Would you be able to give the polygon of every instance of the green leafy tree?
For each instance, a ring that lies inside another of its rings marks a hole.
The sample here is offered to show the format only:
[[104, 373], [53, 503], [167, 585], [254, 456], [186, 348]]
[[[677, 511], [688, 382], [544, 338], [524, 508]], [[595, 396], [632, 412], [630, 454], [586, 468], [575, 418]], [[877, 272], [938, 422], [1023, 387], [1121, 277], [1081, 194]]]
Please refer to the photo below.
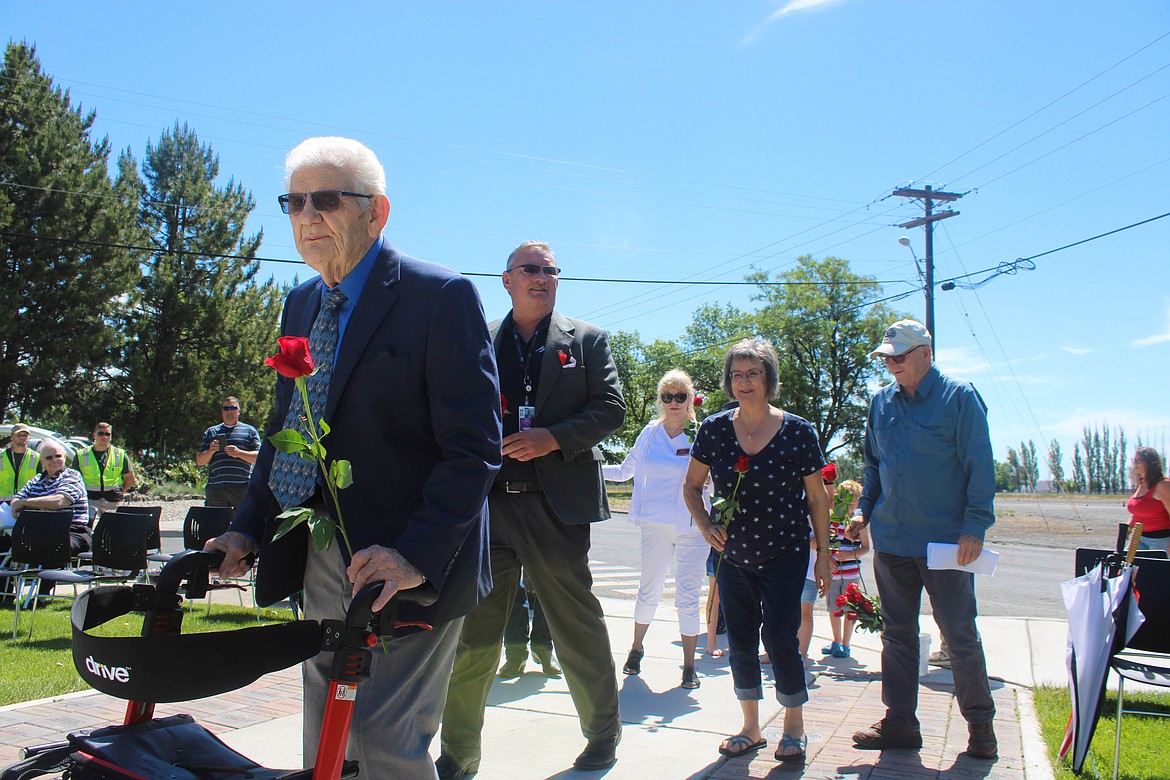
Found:
[[1018, 492], [1023, 484], [1022, 467], [1019, 455], [1015, 449], [1009, 446], [1007, 450], [1007, 455], [1006, 462], [1008, 470], [1009, 484], [1009, 489], [1013, 492]]
[[19, 417], [53, 425], [81, 425], [71, 409], [95, 370], [108, 364], [110, 353], [119, 347], [118, 315], [138, 275], [135, 257], [117, 245], [126, 243], [122, 227], [133, 223], [133, 204], [127, 202], [125, 182], [112, 182], [108, 167], [109, 141], [90, 139], [95, 112], [84, 112], [42, 71], [34, 46], [12, 42], [6, 47], [0, 77], [0, 260], [0, 296], [6, 303], [5, 327], [0, 331], [0, 417]]
[[[226, 394], [236, 395], [254, 416], [267, 410], [274, 380], [262, 357], [274, 350], [284, 289], [272, 282], [256, 283], [259, 264], [253, 259], [263, 236], [244, 236], [246, 218], [256, 204], [250, 194], [233, 179], [218, 187], [219, 157], [186, 125], [177, 125], [147, 147], [139, 193], [138, 223], [152, 250], [140, 283], [137, 305], [127, 323], [131, 339], [126, 354], [126, 384], [135, 426], [126, 433], [134, 445], [152, 450], [164, 460], [191, 455], [204, 428], [218, 419], [219, 400]], [[126, 154], [122, 164], [128, 167], [133, 163]]]
[[1081, 447], [1080, 442], [1075, 442], [1072, 463], [1072, 482], [1075, 492], [1080, 493], [1084, 492], [1087, 488], [1087, 477], [1084, 459], [1081, 454]]
[[1057, 439], [1053, 439], [1050, 443], [1046, 458], [1046, 462], [1054, 489], [1058, 492], [1064, 490], [1065, 480], [1065, 476], [1063, 464], [1063, 456], [1060, 443]]
[[853, 274], [847, 261], [830, 256], [818, 261], [807, 255], [799, 258], [797, 267], [776, 277], [776, 286], [765, 272], [748, 277], [761, 287], [756, 299], [764, 303], [756, 316], [759, 332], [773, 340], [780, 358], [781, 406], [810, 421], [826, 454], [842, 447], [857, 447], [862, 440], [870, 394], [869, 386], [881, 377], [877, 366], [867, 355], [880, 340], [889, 324], [902, 317], [883, 304], [873, 302], [882, 296], [882, 288], [874, 278]]
[[704, 410], [708, 415], [717, 412], [729, 399], [722, 391], [722, 374], [725, 355], [729, 347], [742, 339], [756, 334], [758, 325], [754, 316], [731, 305], [716, 304], [703, 304], [695, 312], [682, 341], [684, 366], [705, 398]]
[[1020, 454], [1020, 472], [1022, 487], [1029, 492], [1035, 492], [1039, 477], [1039, 465], [1036, 447], [1033, 441], [1029, 439], [1027, 443], [1021, 442]]
[[994, 463], [994, 468], [996, 488], [996, 492], [1008, 492], [1012, 490], [1012, 478], [1011, 469], [1008, 463], [996, 460]]

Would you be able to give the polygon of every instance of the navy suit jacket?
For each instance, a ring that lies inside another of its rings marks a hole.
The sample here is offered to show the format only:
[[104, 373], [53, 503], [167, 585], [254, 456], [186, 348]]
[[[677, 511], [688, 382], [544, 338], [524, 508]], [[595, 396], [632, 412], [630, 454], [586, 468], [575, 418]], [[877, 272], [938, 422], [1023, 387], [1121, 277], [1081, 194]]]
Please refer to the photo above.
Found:
[[[490, 589], [487, 494], [501, 461], [500, 399], [494, 354], [478, 294], [470, 281], [449, 269], [401, 254], [386, 240], [352, 314], [337, 355], [324, 416], [332, 431], [323, 441], [330, 459], [349, 459], [355, 482], [338, 494], [344, 521], [355, 552], [375, 544], [394, 548], [424, 573], [440, 598], [430, 607], [402, 604], [400, 618], [437, 623], [467, 614]], [[259, 603], [272, 604], [301, 588], [308, 545], [306, 525], [272, 543], [280, 509], [267, 484], [275, 450], [267, 437], [282, 427], [295, 387], [293, 380], [278, 376], [275, 404], [247, 492], [230, 529], [249, 534], [261, 544], [256, 589]], [[288, 296], [282, 319], [281, 334], [307, 337], [318, 312], [323, 284], [319, 276], [296, 287]]]

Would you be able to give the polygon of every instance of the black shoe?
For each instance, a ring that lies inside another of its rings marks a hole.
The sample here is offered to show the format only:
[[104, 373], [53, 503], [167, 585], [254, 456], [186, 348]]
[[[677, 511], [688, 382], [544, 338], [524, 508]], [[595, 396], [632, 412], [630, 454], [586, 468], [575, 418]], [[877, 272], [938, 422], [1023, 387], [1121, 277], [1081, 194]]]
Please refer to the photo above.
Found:
[[517, 678], [524, 674], [525, 666], [525, 661], [522, 657], [521, 659], [507, 659], [500, 669], [498, 674], [501, 679], [512, 679]]
[[721, 613], [718, 619], [717, 618], [716, 628], [715, 630], [717, 635], [722, 635], [726, 633], [726, 627], [725, 622]]
[[852, 737], [855, 747], [862, 749], [882, 750], [893, 748], [903, 748], [917, 750], [922, 748], [922, 739], [921, 732], [900, 726], [884, 718], [868, 728], [854, 733]]
[[466, 780], [475, 776], [476, 771], [469, 771], [459, 768], [455, 762], [448, 755], [441, 755], [435, 764], [439, 780]]
[[696, 689], [700, 687], [700, 682], [694, 667], [683, 667], [682, 679], [680, 687], [686, 689]]
[[968, 724], [969, 730], [969, 741], [966, 755], [974, 758], [986, 760], [995, 760], [998, 756], [997, 741], [992, 722], [975, 724]]
[[640, 663], [644, 656], [644, 651], [631, 649], [628, 654], [626, 661], [623, 667], [623, 673], [627, 675], [640, 675]]
[[621, 739], [621, 731], [617, 735], [609, 739], [590, 740], [586, 747], [573, 763], [574, 768], [582, 770], [596, 770], [610, 768], [616, 761], [616, 749]]

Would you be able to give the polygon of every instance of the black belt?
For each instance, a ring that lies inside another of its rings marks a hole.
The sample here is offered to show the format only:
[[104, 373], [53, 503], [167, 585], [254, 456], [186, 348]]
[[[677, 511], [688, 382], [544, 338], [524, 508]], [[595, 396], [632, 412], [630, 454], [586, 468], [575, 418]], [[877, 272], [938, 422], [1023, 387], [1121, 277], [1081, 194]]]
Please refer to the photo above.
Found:
[[493, 487], [498, 490], [508, 493], [516, 494], [521, 493], [543, 493], [542, 486], [538, 483], [506, 481], [493, 483]]

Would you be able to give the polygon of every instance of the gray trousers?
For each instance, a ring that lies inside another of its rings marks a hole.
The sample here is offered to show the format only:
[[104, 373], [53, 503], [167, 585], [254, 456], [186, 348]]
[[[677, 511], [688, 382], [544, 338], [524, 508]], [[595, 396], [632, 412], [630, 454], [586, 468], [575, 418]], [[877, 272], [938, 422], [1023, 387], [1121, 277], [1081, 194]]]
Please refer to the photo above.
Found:
[[955, 692], [961, 714], [969, 724], [990, 722], [996, 714], [988, 682], [984, 652], [976, 627], [977, 608], [973, 574], [952, 570], [928, 570], [925, 558], [906, 557], [877, 552], [873, 561], [884, 625], [882, 636], [882, 699], [887, 708], [886, 717], [899, 726], [916, 730], [920, 727], [917, 717], [919, 653], [919, 615], [923, 587], [929, 596], [934, 616], [950, 655]]
[[[381, 646], [374, 648], [370, 679], [359, 686], [346, 758], [358, 760], [362, 777], [402, 780], [434, 780], [438, 777], [428, 749], [438, 728], [463, 618], [399, 639], [385, 639], [385, 652]], [[345, 573], [342, 557], [336, 542], [326, 552], [316, 553], [311, 542], [305, 577], [305, 618], [313, 621], [328, 618], [343, 619], [351, 598], [352, 586]], [[321, 653], [303, 665], [304, 704], [303, 733], [305, 767], [313, 766], [327, 697], [332, 653]]]
[[513, 606], [523, 566], [525, 582], [534, 586], [542, 603], [559, 660], [586, 739], [601, 740], [617, 737], [621, 727], [615, 664], [601, 606], [591, 590], [592, 578], [588, 565], [590, 534], [589, 525], [567, 525], [556, 518], [542, 493], [508, 494], [494, 488], [489, 494], [491, 533], [490, 555], [493, 578], [493, 591], [465, 618], [443, 719], [442, 752], [464, 770], [478, 771], [481, 757], [481, 735], [487, 698], [499, 663], [504, 627]]

